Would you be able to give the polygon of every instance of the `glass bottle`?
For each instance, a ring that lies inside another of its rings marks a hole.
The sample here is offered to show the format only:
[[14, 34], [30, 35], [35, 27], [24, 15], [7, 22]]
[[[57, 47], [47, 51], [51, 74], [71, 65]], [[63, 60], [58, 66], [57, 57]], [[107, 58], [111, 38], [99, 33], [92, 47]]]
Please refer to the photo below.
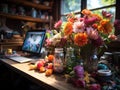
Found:
[[37, 16], [37, 12], [34, 7], [33, 9], [32, 7], [32, 17], [36, 18]]

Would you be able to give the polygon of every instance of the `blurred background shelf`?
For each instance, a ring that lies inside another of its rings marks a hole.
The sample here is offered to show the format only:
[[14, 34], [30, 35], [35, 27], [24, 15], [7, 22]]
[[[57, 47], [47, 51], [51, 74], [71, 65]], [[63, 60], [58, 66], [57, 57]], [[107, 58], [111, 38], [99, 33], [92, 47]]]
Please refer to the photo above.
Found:
[[49, 20], [42, 19], [38, 18], [34, 18], [30, 16], [25, 16], [19, 15], [15, 15], [3, 13], [0, 13], [0, 16], [13, 19], [22, 20], [36, 22], [49, 22]]

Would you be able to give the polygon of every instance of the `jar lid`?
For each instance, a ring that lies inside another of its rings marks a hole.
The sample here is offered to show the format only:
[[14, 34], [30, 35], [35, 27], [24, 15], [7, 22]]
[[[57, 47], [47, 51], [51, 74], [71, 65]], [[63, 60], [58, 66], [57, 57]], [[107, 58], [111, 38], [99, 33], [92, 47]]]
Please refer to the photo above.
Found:
[[55, 52], [63, 52], [63, 48], [55, 48]]
[[111, 70], [98, 70], [97, 73], [98, 71], [98, 75], [103, 76], [108, 76], [112, 75], [112, 74]]
[[104, 52], [105, 55], [112, 55], [112, 53], [110, 52]]

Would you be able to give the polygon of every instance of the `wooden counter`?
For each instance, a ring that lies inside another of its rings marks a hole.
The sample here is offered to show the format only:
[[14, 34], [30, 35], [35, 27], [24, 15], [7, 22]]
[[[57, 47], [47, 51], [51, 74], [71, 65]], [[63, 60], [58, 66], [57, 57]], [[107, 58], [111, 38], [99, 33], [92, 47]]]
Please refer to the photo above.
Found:
[[40, 73], [33, 70], [29, 70], [29, 66], [27, 65], [30, 63], [18, 63], [8, 59], [4, 59], [0, 58], [0, 63], [2, 63], [6, 66], [12, 70], [13, 70], [18, 73], [21, 74], [21, 75], [35, 83], [36, 83], [41, 86], [45, 87], [46, 89], [46, 90], [50, 89], [48, 90], [86, 90], [84, 89], [76, 88], [72, 85], [70, 83], [66, 83], [65, 80], [62, 75], [54, 75], [47, 77], [46, 78], [45, 73]]

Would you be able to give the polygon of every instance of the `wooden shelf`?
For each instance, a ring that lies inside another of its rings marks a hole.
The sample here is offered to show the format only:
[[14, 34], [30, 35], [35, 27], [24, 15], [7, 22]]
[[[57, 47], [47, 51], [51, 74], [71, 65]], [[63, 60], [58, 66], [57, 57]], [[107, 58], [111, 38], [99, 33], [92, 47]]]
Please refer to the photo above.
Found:
[[7, 0], [10, 2], [17, 4], [19, 4], [31, 7], [38, 9], [44, 10], [48, 10], [52, 8], [44, 5], [34, 3], [29, 1], [21, 0]]
[[10, 46], [14, 48], [18, 46], [22, 46], [23, 44], [23, 42], [0, 42], [0, 48], [2, 49], [4, 47], [9, 47]]
[[4, 39], [1, 43], [0, 41], [0, 45], [7, 46], [20, 45], [24, 44], [23, 43], [23, 38], [22, 37], [18, 39], [10, 38], [12, 39]]
[[0, 42], [0, 45], [5, 46], [22, 46], [23, 42], [8, 42], [6, 43]]
[[22, 20], [34, 22], [49, 22], [49, 20], [42, 19], [38, 18], [34, 18], [30, 16], [25, 16], [19, 15], [15, 15], [3, 13], [0, 13], [0, 17], [1, 16], [13, 19]]

